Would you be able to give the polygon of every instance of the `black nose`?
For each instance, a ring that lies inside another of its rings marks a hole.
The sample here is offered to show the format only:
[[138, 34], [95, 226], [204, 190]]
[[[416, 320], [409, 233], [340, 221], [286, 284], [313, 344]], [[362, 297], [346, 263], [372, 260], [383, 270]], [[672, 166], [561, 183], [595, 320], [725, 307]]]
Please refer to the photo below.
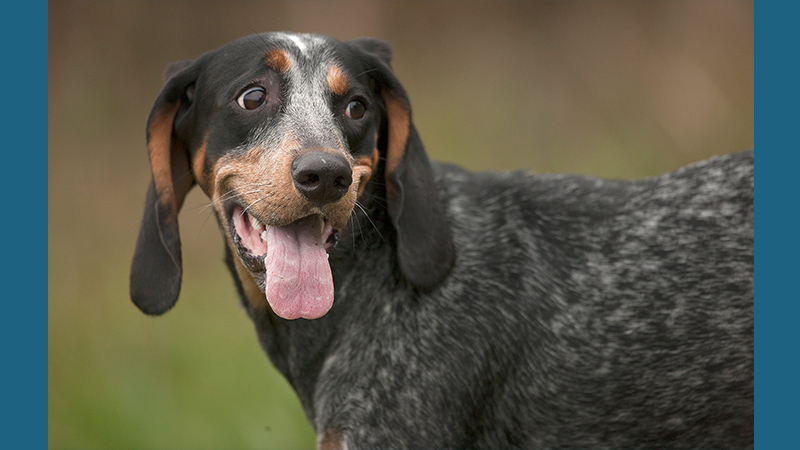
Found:
[[328, 152], [313, 150], [295, 157], [291, 165], [291, 173], [296, 187], [301, 194], [311, 201], [320, 204], [335, 202], [344, 196], [352, 182], [352, 171], [350, 166], [343, 156]]

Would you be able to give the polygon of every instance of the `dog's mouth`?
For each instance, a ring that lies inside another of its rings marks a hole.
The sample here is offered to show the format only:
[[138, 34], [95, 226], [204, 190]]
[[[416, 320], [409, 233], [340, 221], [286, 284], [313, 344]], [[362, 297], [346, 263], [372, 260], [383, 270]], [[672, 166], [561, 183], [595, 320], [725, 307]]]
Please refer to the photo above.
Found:
[[319, 214], [309, 215], [283, 226], [267, 225], [239, 206], [234, 206], [230, 218], [232, 239], [241, 262], [251, 273], [263, 291], [273, 311], [279, 316], [286, 319], [295, 319], [299, 318], [314, 319], [325, 315], [332, 306], [334, 289], [331, 271], [328, 261], [328, 253], [337, 243], [338, 233], [329, 220]]

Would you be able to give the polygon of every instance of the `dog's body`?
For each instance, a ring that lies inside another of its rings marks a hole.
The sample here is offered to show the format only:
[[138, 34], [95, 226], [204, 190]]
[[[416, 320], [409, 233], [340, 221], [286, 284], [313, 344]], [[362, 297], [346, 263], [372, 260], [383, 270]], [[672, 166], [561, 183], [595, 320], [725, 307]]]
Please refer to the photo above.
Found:
[[[180, 251], [176, 217], [186, 191], [197, 182], [212, 199], [226, 242], [227, 261], [247, 311], [271, 360], [296, 390], [322, 448], [745, 448], [753, 445], [753, 152], [719, 157], [666, 175], [634, 182], [559, 175], [471, 173], [453, 166], [429, 163], [411, 122], [407, 97], [388, 67], [389, 47], [375, 40], [341, 42], [316, 36], [277, 33], [243, 39], [174, 68], [152, 111], [147, 130], [154, 175], [132, 270], [132, 298], [145, 313], [161, 314], [175, 303], [180, 283]], [[322, 247], [329, 254], [330, 272], [319, 264]], [[316, 186], [330, 179], [327, 191]]]

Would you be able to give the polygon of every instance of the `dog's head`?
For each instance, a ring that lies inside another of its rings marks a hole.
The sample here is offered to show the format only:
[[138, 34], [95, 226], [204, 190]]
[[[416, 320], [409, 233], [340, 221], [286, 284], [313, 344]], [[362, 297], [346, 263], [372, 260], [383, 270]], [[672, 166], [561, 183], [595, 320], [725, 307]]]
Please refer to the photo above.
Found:
[[336, 244], [338, 231], [346, 227], [355, 206], [369, 183], [385, 184], [385, 200], [396, 235], [398, 265], [404, 278], [418, 289], [430, 289], [440, 283], [453, 266], [454, 252], [447, 222], [435, 188], [431, 167], [412, 123], [409, 99], [390, 68], [391, 51], [387, 43], [369, 38], [343, 42], [320, 36], [271, 32], [242, 38], [192, 60], [173, 64], [167, 70], [166, 83], [154, 103], [146, 126], [152, 177], [131, 269], [131, 297], [143, 312], [158, 315], [172, 308], [179, 295], [182, 269], [178, 214], [187, 192], [197, 183], [211, 200], [231, 252], [239, 257], [233, 262], [249, 296], [264, 295], [273, 311], [283, 318], [316, 318], [325, 314], [333, 303], [333, 283], [326, 253]]

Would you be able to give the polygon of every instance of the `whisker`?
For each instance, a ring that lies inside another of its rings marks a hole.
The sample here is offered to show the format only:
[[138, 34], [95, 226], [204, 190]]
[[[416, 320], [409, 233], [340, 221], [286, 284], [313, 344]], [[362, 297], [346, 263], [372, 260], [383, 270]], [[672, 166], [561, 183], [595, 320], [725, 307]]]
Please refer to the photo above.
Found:
[[[214, 205], [216, 201], [221, 202], [225, 201], [236, 196], [242, 196], [252, 194], [264, 190], [265, 185], [261, 183], [249, 183], [239, 187], [240, 188], [236, 190], [232, 189], [219, 197], [215, 202], [213, 199], [205, 208], [210, 207]], [[243, 188], [248, 188], [249, 190], [240, 191]]]
[[[360, 224], [358, 220], [357, 213], [355, 210], [351, 213], [349, 220], [348, 221], [350, 225], [350, 229], [354, 229], [357, 225], [360, 229]], [[354, 232], [350, 232], [352, 248], [355, 248], [355, 234]]]
[[210, 213], [209, 213], [206, 218], [203, 222], [198, 233], [198, 237], [207, 224], [208, 220], [214, 215]]
[[357, 74], [355, 77], [358, 77], [365, 74], [376, 71], [381, 70], [378, 68], [371, 68], [373, 69], [369, 69]]
[[259, 202], [266, 200], [270, 197], [274, 195], [275, 194], [268, 194], [264, 196], [263, 196], [247, 206], [243, 209], [243, 214], [245, 213]]
[[264, 45], [264, 47], [259, 46], [257, 41], [256, 43], [256, 41], [252, 39], [247, 40], [251, 43], [266, 56], [268, 44], [264, 38], [264, 37], [251, 27], [248, 26], [248, 30], [249, 28], [255, 36], [256, 35], [261, 41]]
[[367, 213], [367, 212], [363, 206], [357, 201], [356, 200], [355, 204], [362, 212], [374, 229], [375, 229], [382, 241], [386, 242], [386, 241], [379, 229], [371, 219]]

